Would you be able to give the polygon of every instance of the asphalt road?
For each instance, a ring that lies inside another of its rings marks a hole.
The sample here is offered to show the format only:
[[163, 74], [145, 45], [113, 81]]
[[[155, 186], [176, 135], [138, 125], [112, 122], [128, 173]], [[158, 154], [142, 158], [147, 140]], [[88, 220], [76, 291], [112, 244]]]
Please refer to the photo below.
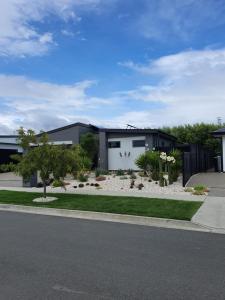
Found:
[[133, 225], [42, 216], [17, 213], [0, 212], [0, 300], [31, 299], [137, 299], [163, 299], [225, 300], [225, 235], [155, 228]]

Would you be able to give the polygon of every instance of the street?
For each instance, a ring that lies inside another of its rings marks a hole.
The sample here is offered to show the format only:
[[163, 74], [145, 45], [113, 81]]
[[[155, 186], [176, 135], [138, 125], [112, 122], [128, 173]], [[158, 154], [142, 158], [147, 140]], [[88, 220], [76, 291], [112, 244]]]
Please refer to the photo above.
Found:
[[11, 299], [114, 299], [168, 299], [225, 300], [225, 235], [178, 230], [165, 229], [107, 222], [83, 220], [18, 213], [0, 212], [0, 299], [6, 300]]

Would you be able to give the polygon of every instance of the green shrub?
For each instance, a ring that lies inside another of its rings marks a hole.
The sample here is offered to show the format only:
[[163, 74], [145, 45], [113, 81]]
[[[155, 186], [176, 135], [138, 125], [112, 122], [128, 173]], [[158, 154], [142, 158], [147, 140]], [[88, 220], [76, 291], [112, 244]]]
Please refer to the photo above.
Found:
[[203, 192], [207, 191], [207, 187], [203, 185], [198, 185], [194, 186], [194, 191], [203, 191]]
[[150, 176], [150, 172], [157, 171], [159, 172], [159, 168], [160, 152], [156, 151], [147, 151], [139, 156], [135, 162], [138, 167], [146, 173], [144, 174], [149, 174]]
[[61, 180], [54, 180], [52, 184], [52, 186], [56, 188], [57, 187], [64, 187], [65, 185], [63, 181]]
[[79, 173], [78, 180], [81, 182], [87, 182], [88, 180], [88, 176], [83, 174], [82, 172], [80, 175]]
[[109, 171], [107, 170], [99, 169], [99, 168], [95, 170], [95, 176], [98, 177], [101, 175], [108, 175], [109, 173]]
[[158, 169], [154, 169], [152, 172], [151, 176], [152, 180], [157, 181], [159, 181], [160, 176], [158, 175], [160, 174]]
[[0, 167], [0, 173], [13, 172], [16, 170], [16, 164], [15, 164], [11, 162], [8, 164], [1, 164]]
[[123, 176], [125, 174], [124, 170], [120, 169], [119, 168], [116, 172], [116, 176]]

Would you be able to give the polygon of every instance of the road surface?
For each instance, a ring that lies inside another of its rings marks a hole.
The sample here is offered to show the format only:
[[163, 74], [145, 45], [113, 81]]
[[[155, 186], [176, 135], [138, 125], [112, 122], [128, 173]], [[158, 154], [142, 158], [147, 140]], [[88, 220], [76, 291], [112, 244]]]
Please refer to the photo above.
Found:
[[124, 224], [44, 216], [18, 213], [0, 212], [0, 299], [6, 300], [25, 299], [95, 299], [151, 299], [155, 300], [196, 299], [225, 300], [225, 235], [155, 228]]

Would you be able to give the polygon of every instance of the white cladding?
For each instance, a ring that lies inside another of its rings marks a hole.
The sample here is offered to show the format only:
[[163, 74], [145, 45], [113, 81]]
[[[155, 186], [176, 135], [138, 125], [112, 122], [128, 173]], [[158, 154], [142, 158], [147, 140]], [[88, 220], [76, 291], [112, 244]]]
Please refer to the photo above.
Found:
[[112, 138], [108, 139], [108, 142], [120, 142], [120, 147], [118, 148], [108, 148], [108, 169], [111, 170], [116, 170], [120, 169], [127, 170], [129, 169], [138, 170], [138, 168], [135, 163], [135, 161], [138, 157], [139, 155], [144, 153], [145, 151], [145, 146], [143, 147], [133, 147], [133, 141], [138, 140], [144, 140], [145, 142], [145, 136], [137, 136], [139, 137], [134, 137]]

